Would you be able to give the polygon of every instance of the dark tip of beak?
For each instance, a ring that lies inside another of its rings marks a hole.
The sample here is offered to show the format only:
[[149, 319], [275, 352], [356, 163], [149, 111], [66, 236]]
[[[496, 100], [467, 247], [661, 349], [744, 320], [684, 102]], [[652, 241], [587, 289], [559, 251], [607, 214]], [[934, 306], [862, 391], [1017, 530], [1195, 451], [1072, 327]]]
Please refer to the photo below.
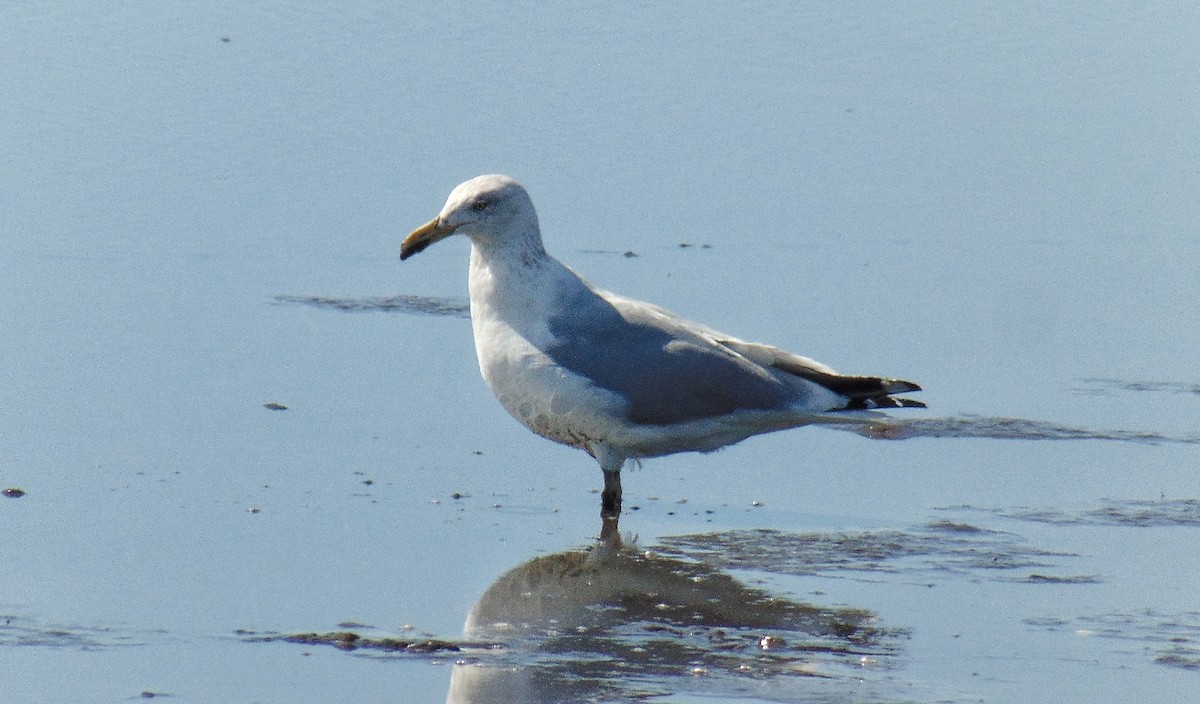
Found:
[[407, 242], [403, 243], [400, 252], [400, 258], [402, 261], [428, 248], [433, 243], [429, 240], [421, 240], [411, 244]]
[[400, 250], [400, 259], [404, 260], [424, 250], [432, 244], [448, 236], [454, 232], [454, 228], [440, 226], [439, 219], [434, 219], [411, 233], [402, 243]]

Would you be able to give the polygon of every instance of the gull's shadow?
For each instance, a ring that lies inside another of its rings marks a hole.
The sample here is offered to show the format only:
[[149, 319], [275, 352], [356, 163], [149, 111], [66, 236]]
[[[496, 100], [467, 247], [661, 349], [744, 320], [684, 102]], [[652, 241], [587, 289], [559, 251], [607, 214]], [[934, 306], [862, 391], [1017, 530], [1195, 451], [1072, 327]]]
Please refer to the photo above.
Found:
[[602, 528], [602, 537], [594, 546], [535, 558], [504, 573], [487, 589], [468, 617], [464, 633], [469, 641], [495, 643], [493, 651], [476, 651], [455, 665], [446, 702], [453, 704], [484, 702], [576, 702], [653, 697], [684, 690], [717, 696], [780, 691], [799, 686], [801, 699], [823, 698], [850, 681], [861, 682], [864, 662], [879, 665], [889, 660], [895, 642], [865, 609], [818, 607], [768, 593], [703, 563], [658, 555], [621, 540], [615, 520], [608, 519]]

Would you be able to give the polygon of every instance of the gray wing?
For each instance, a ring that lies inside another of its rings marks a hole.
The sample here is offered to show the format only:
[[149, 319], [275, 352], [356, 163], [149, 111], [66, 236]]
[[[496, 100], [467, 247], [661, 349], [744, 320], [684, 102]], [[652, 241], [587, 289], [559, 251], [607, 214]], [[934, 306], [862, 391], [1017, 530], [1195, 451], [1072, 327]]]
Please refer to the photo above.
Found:
[[563, 310], [571, 312], [550, 319], [550, 330], [556, 342], [544, 351], [557, 364], [628, 400], [630, 421], [660, 426], [729, 414], [738, 410], [784, 408], [802, 396], [802, 388], [785, 383], [761, 366], [711, 338], [709, 330], [639, 301], [589, 291], [589, 295], [571, 301]]

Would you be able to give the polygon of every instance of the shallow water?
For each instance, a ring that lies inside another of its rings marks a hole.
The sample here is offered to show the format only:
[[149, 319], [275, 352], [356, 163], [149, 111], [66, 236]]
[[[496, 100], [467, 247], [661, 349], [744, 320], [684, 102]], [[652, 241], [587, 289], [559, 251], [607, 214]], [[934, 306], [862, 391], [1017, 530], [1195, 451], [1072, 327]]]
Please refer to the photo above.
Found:
[[[447, 11], [358, 2], [326, 8], [211, 3], [95, 9], [34, 4], [8, 8], [0, 28], [5, 129], [0, 132], [0, 491], [0, 647], [5, 701], [481, 701], [841, 702], [1192, 701], [1200, 690], [1198, 336], [1200, 143], [1199, 14], [1190, 6], [1064, 8], [931, 4], [897, 10], [831, 6], [607, 9], [587, 5]], [[817, 427], [756, 438], [716, 454], [663, 457], [625, 474], [624, 550], [596, 543], [600, 477], [590, 457], [534, 437], [506, 416], [479, 381], [465, 309], [466, 243], [447, 241], [400, 265], [400, 239], [434, 215], [456, 182], [488, 171], [510, 172], [531, 188], [550, 250], [601, 286], [650, 300], [740, 337], [779, 344], [847, 371], [913, 378], [929, 406], [855, 433]]]

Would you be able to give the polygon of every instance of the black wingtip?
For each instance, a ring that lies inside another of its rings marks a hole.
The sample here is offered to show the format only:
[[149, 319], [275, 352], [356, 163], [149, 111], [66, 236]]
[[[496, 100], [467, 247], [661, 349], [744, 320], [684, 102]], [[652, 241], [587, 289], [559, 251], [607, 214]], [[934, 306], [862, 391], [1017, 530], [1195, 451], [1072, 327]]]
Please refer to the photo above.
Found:
[[834, 410], [871, 410], [897, 408], [927, 408], [926, 404], [920, 401], [904, 398], [894, 398], [890, 396], [880, 396], [876, 397], [851, 399], [844, 407]]
[[909, 381], [896, 379], [887, 379], [882, 381], [884, 388], [889, 394], [913, 392], [922, 390], [921, 386], [915, 383]]
[[[842, 388], [833, 389], [850, 397], [844, 410], [866, 410], [896, 408], [928, 408], [925, 403], [913, 399], [892, 397], [892, 394], [897, 394], [921, 391], [922, 387], [915, 383], [904, 380], [866, 377], [838, 377], [843, 381]], [[859, 384], [874, 382], [877, 386], [877, 391], [872, 393], [861, 387], [856, 389], [843, 380], [856, 379]]]

